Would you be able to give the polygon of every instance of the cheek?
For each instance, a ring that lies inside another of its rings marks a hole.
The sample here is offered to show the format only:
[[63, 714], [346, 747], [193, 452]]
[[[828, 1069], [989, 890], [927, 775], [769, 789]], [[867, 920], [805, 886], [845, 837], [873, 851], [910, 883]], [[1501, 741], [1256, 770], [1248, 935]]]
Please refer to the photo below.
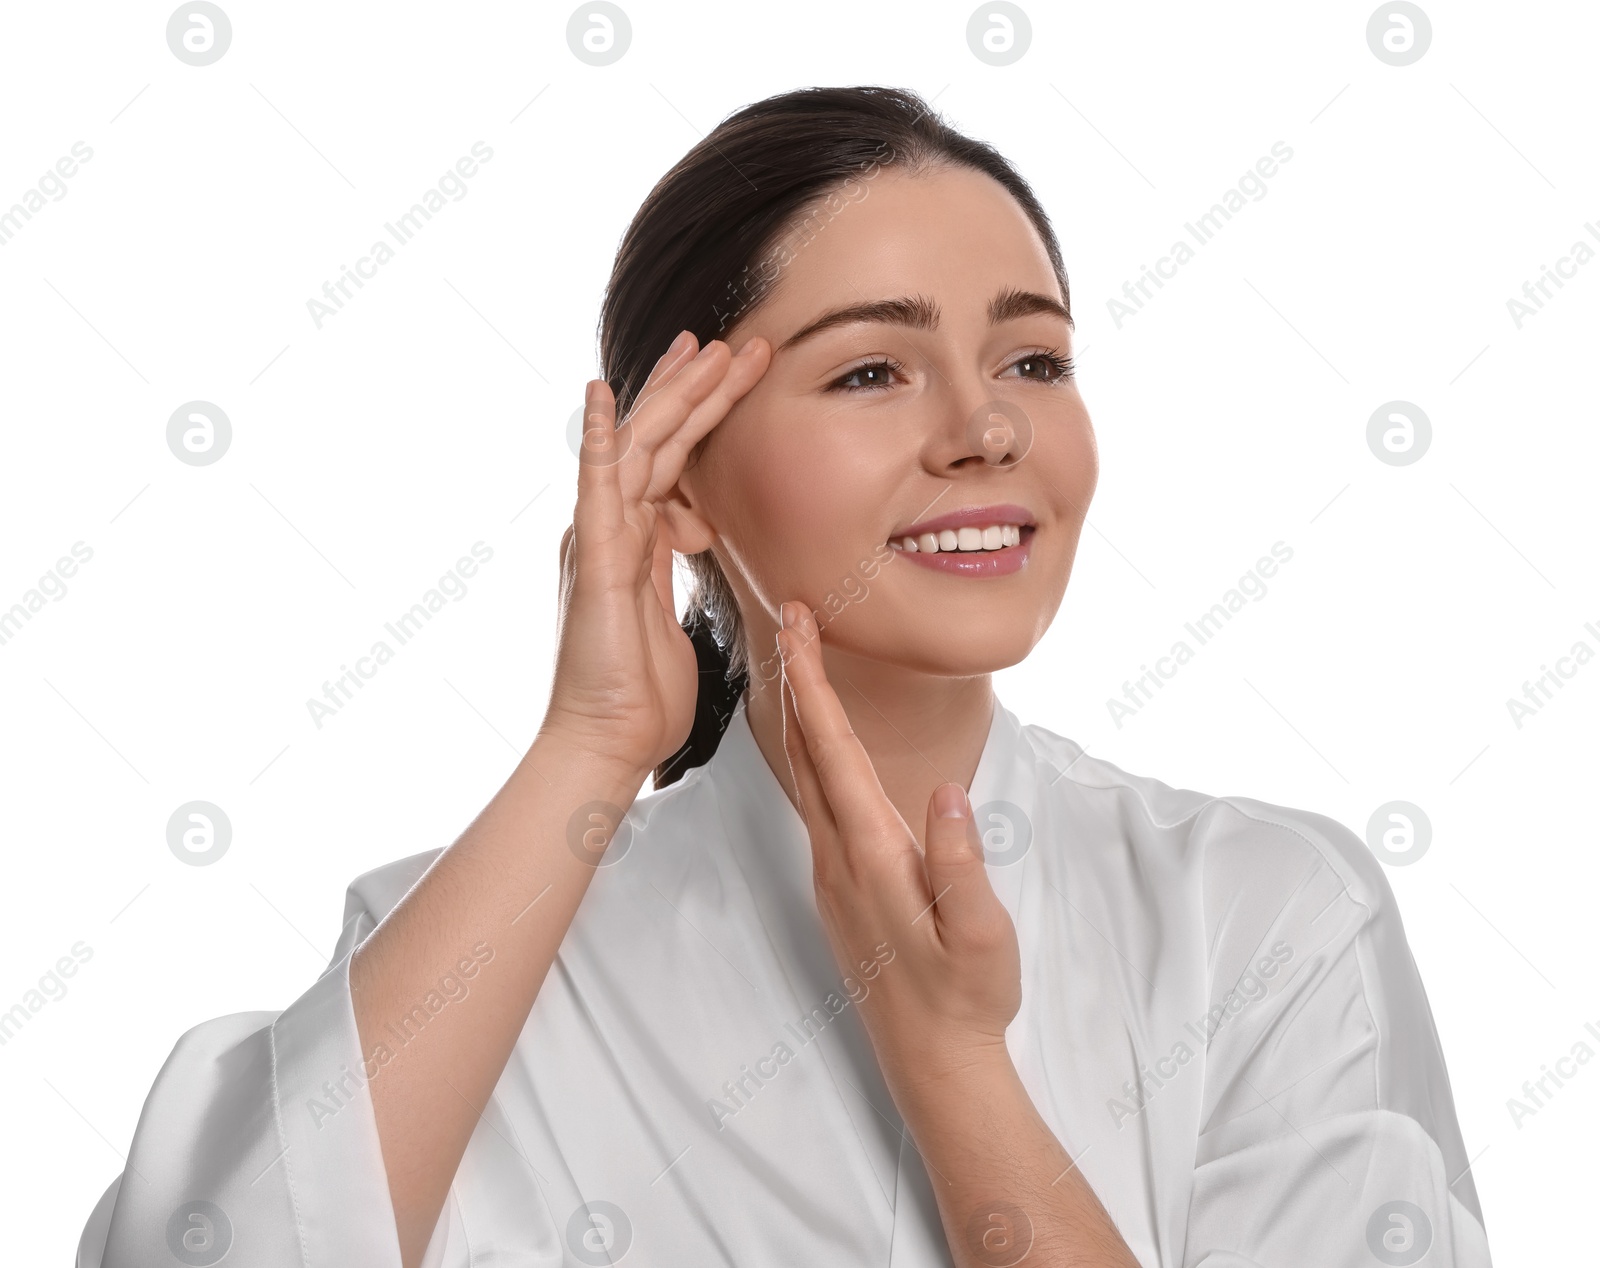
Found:
[[1038, 460], [1049, 473], [1049, 483], [1057, 492], [1056, 499], [1064, 504], [1058, 509], [1065, 520], [1082, 524], [1098, 482], [1099, 463], [1097, 442], [1087, 413], [1080, 408], [1046, 433], [1037, 436], [1029, 458]]
[[774, 608], [787, 598], [825, 594], [881, 542], [883, 510], [893, 482], [885, 479], [882, 460], [834, 436], [813, 421], [805, 428], [781, 429], [719, 453], [717, 466], [707, 473], [721, 489], [730, 491], [720, 525], [725, 548], [759, 595]]

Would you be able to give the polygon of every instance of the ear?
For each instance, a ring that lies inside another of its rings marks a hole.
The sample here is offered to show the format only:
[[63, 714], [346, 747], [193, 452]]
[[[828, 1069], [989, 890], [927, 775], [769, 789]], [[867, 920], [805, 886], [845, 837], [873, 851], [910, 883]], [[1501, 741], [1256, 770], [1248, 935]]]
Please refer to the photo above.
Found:
[[673, 550], [684, 555], [697, 554], [709, 548], [717, 538], [716, 532], [698, 507], [689, 472], [685, 472], [679, 482], [658, 505], [662, 530]]

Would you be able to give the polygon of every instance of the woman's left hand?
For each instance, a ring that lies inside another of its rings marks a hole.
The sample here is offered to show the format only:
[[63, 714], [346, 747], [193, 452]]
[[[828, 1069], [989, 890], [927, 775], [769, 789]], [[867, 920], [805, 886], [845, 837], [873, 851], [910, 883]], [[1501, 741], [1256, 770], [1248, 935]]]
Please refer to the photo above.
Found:
[[880, 1067], [933, 1182], [946, 1241], [957, 1268], [1017, 1263], [1033, 1252], [1033, 1262], [1139, 1268], [1136, 1259], [1073, 1159], [1039, 1113], [1008, 1054], [1004, 1032], [1021, 1007], [1020, 958], [1015, 928], [989, 882], [966, 794], [957, 784], [941, 784], [930, 798], [923, 851], [883, 789], [824, 672], [818, 627], [804, 603], [783, 604], [782, 652], [785, 748], [811, 841], [818, 906], [836, 959], [849, 977], [867, 978], [870, 989], [856, 1001]]
[[848, 976], [868, 979], [859, 1008], [890, 1090], [917, 1088], [995, 1061], [1009, 1065], [1004, 1032], [1021, 1005], [1020, 958], [1014, 924], [989, 882], [980, 842], [966, 794], [958, 783], [935, 788], [926, 812], [925, 851], [886, 794], [823, 669], [820, 630], [805, 603], [784, 603], [779, 642], [783, 665], [784, 743], [812, 846], [817, 904], [837, 962]]

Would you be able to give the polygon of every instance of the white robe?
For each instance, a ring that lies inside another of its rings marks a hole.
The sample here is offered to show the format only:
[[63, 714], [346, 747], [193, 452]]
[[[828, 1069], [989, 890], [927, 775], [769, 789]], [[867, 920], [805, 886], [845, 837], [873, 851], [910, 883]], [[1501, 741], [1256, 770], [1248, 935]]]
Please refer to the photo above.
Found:
[[[1146, 1268], [1369, 1268], [1376, 1263], [1488, 1266], [1481, 1215], [1430, 1010], [1383, 870], [1353, 832], [1327, 817], [1238, 797], [1211, 797], [1128, 774], [998, 705], [969, 794], [991, 845], [990, 879], [1017, 926], [1024, 998], [1006, 1041], [1029, 1094]], [[853, 1003], [872, 982], [841, 979], [816, 912], [806, 829], [760, 753], [741, 709], [710, 763], [636, 801], [585, 897], [460, 1165], [428, 1252], [428, 1266], [598, 1264], [929, 1268], [950, 1263], [928, 1175], [895, 1110]], [[351, 883], [334, 965], [285, 1010], [218, 1017], [183, 1034], [150, 1090], [127, 1161], [83, 1232], [79, 1268], [131, 1268], [178, 1262], [327, 1268], [399, 1268], [397, 1239], [348, 988], [348, 956], [439, 853], [432, 850], [368, 872]]]

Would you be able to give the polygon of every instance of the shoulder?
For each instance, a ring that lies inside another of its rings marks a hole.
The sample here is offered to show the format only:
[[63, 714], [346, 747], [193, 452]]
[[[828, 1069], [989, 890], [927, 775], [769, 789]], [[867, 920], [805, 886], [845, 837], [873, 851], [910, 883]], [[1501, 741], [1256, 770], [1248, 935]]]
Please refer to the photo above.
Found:
[[1298, 894], [1339, 895], [1365, 909], [1369, 918], [1393, 908], [1393, 895], [1380, 863], [1353, 829], [1326, 814], [1237, 794], [1217, 794], [1176, 787], [1152, 776], [1130, 773], [1108, 760], [1088, 755], [1080, 745], [1039, 725], [1021, 727], [1025, 747], [1039, 765], [1042, 781], [1068, 799], [1077, 815], [1113, 830], [1120, 847], [1146, 857], [1153, 865], [1165, 859], [1197, 877], [1210, 907], [1227, 906], [1248, 895], [1282, 903]]

